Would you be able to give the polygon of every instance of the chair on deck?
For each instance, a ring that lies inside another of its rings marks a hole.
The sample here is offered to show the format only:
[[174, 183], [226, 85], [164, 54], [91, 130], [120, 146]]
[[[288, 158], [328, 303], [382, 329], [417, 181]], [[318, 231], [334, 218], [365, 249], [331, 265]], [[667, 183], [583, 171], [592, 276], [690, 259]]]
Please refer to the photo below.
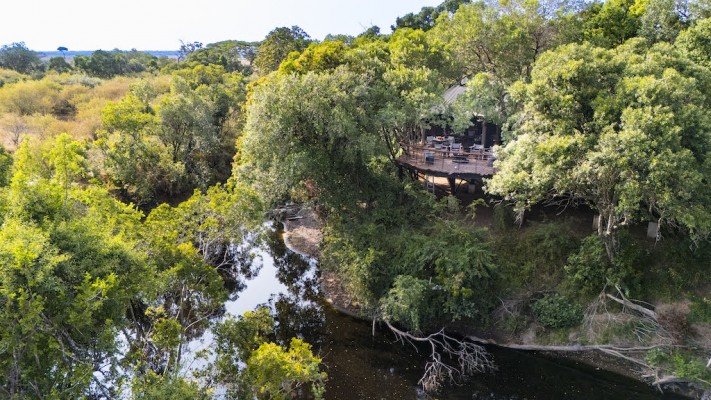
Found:
[[432, 147], [435, 137], [433, 136], [427, 136], [426, 138], [426, 142], [427, 146]]
[[424, 152], [425, 162], [428, 164], [434, 164], [435, 157], [435, 153], [432, 151], [426, 151]]
[[443, 147], [441, 143], [434, 143], [434, 149], [437, 150], [442, 150]]
[[461, 143], [455, 143], [451, 144], [451, 151], [454, 152], [459, 152], [462, 150], [462, 146]]

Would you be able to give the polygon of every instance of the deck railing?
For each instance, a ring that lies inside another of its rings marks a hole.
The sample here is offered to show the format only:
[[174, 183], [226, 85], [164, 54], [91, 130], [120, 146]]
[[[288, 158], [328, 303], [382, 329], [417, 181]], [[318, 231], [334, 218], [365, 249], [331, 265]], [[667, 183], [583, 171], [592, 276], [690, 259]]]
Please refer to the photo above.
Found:
[[465, 148], [465, 149], [454, 151], [447, 147], [437, 149], [428, 146], [407, 144], [402, 144], [403, 154], [401, 160], [406, 162], [419, 169], [430, 170], [435, 170], [444, 174], [462, 174], [493, 175], [495, 172], [493, 166], [494, 155], [493, 152], [482, 149]]

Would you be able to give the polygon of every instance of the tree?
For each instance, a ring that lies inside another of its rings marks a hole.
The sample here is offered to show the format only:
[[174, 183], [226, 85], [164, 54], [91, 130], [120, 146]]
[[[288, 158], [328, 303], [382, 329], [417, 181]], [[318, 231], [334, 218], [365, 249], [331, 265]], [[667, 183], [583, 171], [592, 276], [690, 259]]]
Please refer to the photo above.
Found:
[[677, 39], [676, 44], [689, 58], [695, 62], [708, 68], [711, 68], [711, 19], [707, 18], [697, 22], [698, 23], [682, 32]]
[[208, 44], [206, 47], [197, 49], [189, 54], [185, 59], [187, 63], [199, 63], [203, 65], [221, 65], [228, 72], [239, 71], [247, 75], [251, 72], [251, 66], [256, 56], [258, 43], [239, 41], [232, 40]]
[[647, 0], [643, 2], [640, 0], [644, 5], [638, 7], [643, 9], [640, 18], [640, 24], [639, 35], [646, 38], [650, 43], [654, 43], [662, 41], [673, 42], [681, 31], [687, 27], [690, 21], [688, 20], [689, 14], [688, 10], [680, 9], [684, 6], [689, 4], [675, 0]]
[[708, 183], [711, 162], [707, 156], [711, 145], [708, 89], [711, 84], [707, 70], [695, 64], [669, 44], [657, 44], [649, 50], [639, 38], [612, 50], [596, 48], [588, 44], [564, 46], [547, 54], [536, 63], [531, 83], [519, 94], [524, 97], [523, 124], [511, 142], [499, 154], [498, 173], [486, 184], [489, 192], [500, 195], [513, 202], [519, 212], [541, 201], [583, 202], [600, 213], [599, 232], [605, 243], [609, 259], [614, 263], [616, 256], [616, 230], [630, 222], [649, 219], [685, 228], [696, 238], [704, 237], [711, 228], [711, 194]]
[[200, 166], [198, 162], [200, 152], [208, 151], [219, 144], [216, 130], [212, 122], [212, 113], [211, 104], [205, 99], [190, 89], [185, 81], [176, 77], [171, 88], [171, 94], [163, 98], [158, 108], [161, 124], [158, 136], [164, 144], [170, 148], [173, 162], [182, 162], [185, 166], [188, 173], [195, 173]]
[[48, 79], [34, 80], [22, 81], [7, 85], [0, 92], [0, 108], [6, 111], [22, 116], [29, 116], [35, 114], [50, 114], [55, 106], [60, 102], [61, 85]]
[[[376, 171], [371, 170], [370, 160], [379, 155], [385, 156], [378, 128], [372, 125], [376, 120], [377, 99], [372, 91], [367, 90], [358, 75], [339, 69], [331, 74], [277, 75], [254, 88], [250, 99], [244, 137], [241, 141], [239, 164], [235, 164], [235, 175], [252, 185], [269, 205], [305, 189], [305, 182], [311, 182], [315, 198], [326, 207], [356, 207], [356, 202], [360, 200], [368, 202], [375, 190], [370, 179]], [[350, 191], [332, 190], [338, 187], [349, 187]]]
[[310, 391], [315, 399], [322, 399], [325, 390], [323, 385], [327, 375], [319, 370], [321, 359], [314, 356], [311, 350], [311, 345], [298, 338], [293, 338], [287, 349], [273, 343], [264, 343], [252, 353], [246, 362], [245, 379], [252, 388], [252, 392], [258, 399], [265, 399], [284, 400], [296, 398], [298, 394], [302, 392], [302, 386], [310, 386]]
[[294, 72], [304, 74], [308, 72], [322, 72], [335, 69], [338, 66], [347, 62], [345, 55], [347, 48], [343, 42], [339, 41], [327, 41], [322, 43], [312, 44], [301, 53], [292, 52], [279, 68], [280, 72], [288, 74]]
[[124, 61], [118, 52], [110, 52], [102, 50], [98, 50], [93, 52], [90, 57], [76, 57], [74, 60], [76, 67], [84, 71], [90, 75], [102, 78], [108, 79], [123, 73]]
[[50, 145], [49, 149], [45, 150], [44, 158], [47, 162], [49, 166], [54, 172], [51, 179], [61, 186], [64, 190], [66, 203], [69, 193], [70, 185], [77, 180], [84, 177], [86, 173], [85, 151], [83, 147], [79, 142], [75, 141], [66, 133], [62, 133], [55, 138]]
[[30, 74], [38, 71], [42, 72], [42, 63], [37, 53], [28, 49], [24, 42], [17, 42], [9, 45], [3, 45], [0, 49], [0, 67], [11, 69], [24, 74]]
[[418, 29], [424, 31], [428, 31], [434, 27], [438, 16], [443, 12], [454, 13], [456, 12], [460, 5], [470, 3], [470, 0], [446, 0], [437, 7], [423, 7], [419, 13], [410, 13], [396, 19], [396, 24], [391, 27], [394, 32], [403, 28], [407, 28]]
[[254, 66], [262, 76], [277, 69], [283, 60], [292, 52], [301, 52], [310, 44], [310, 36], [298, 26], [292, 26], [291, 28], [285, 27], [276, 28], [270, 32], [259, 46], [257, 50], [257, 54], [254, 60]]
[[640, 16], [644, 12], [644, 8], [642, 4], [638, 4], [635, 0], [610, 0], [603, 3], [592, 4], [583, 14], [583, 23], [584, 27], [583, 32], [584, 38], [598, 46], [603, 47], [614, 47], [621, 44], [630, 39], [637, 36], [640, 28]]
[[[461, 5], [454, 14], [443, 14], [428, 35], [438, 39], [443, 43], [447, 43], [460, 70], [466, 76], [472, 76], [480, 72], [488, 73], [502, 84], [507, 86], [518, 80], [527, 80], [533, 63], [544, 51], [557, 45], [561, 39], [559, 34], [566, 17], [577, 11], [576, 4], [559, 1], [522, 1], [518, 0], [489, 3], [480, 2]], [[558, 12], [558, 18], [552, 17]]]
[[237, 319], [229, 318], [216, 326], [216, 345], [215, 379], [226, 387], [229, 398], [255, 397], [259, 399], [292, 399], [309, 392], [317, 399], [323, 398], [324, 390], [324, 382], [327, 376], [325, 372], [320, 371], [321, 359], [312, 354], [311, 345], [298, 338], [291, 338], [288, 347], [274, 343], [276, 326], [274, 318], [267, 307], [260, 307], [252, 312], [247, 312]]
[[178, 61], [182, 61], [184, 60], [193, 53], [203, 47], [203, 43], [197, 41], [185, 43], [183, 40], [180, 40], [180, 47], [178, 53]]
[[137, 247], [134, 230], [142, 217], [137, 211], [116, 201], [103, 189], [85, 189], [74, 185], [66, 186], [62, 180], [74, 178], [66, 172], [76, 164], [68, 155], [72, 150], [54, 148], [47, 152], [36, 151], [25, 141], [17, 152], [10, 189], [3, 194], [11, 204], [4, 215], [5, 219], [1, 231], [0, 259], [3, 265], [0, 287], [2, 331], [2, 362], [0, 366], [0, 386], [4, 396], [10, 398], [51, 396], [56, 397], [115, 396], [118, 382], [116, 374], [119, 347], [116, 333], [129, 325], [125, 315], [130, 303], [149, 288], [143, 285], [146, 276], [151, 276]]
[[83, 71], [92, 76], [108, 79], [118, 75], [126, 75], [141, 72], [147, 70], [158, 70], [158, 59], [150, 54], [133, 49], [130, 51], [121, 51], [116, 49], [111, 51], [98, 50], [93, 52], [90, 57], [84, 56], [76, 56], [74, 59], [74, 64], [76, 68]]
[[52, 57], [49, 61], [48, 66], [48, 70], [56, 71], [57, 73], [61, 73], [68, 72], [72, 70], [72, 66], [63, 58], [57, 57]]
[[57, 51], [59, 51], [63, 54], [63, 58], [66, 58], [66, 56], [65, 52], [68, 51], [68, 48], [63, 46], [61, 46], [57, 48]]

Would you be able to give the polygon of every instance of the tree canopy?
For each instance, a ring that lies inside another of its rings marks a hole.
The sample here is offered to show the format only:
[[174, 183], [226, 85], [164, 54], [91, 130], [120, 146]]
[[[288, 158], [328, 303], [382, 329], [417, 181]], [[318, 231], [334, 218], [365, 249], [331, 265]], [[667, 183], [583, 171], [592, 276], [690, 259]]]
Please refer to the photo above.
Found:
[[711, 145], [710, 125], [707, 116], [710, 103], [707, 95], [710, 82], [708, 70], [696, 64], [671, 45], [659, 43], [648, 50], [641, 40], [634, 40], [609, 51], [589, 44], [564, 46], [543, 56], [534, 68], [531, 83], [520, 89], [524, 104], [524, 119], [514, 138], [500, 153], [499, 172], [488, 183], [489, 190], [515, 202], [519, 211], [543, 200], [565, 199], [587, 203], [601, 214], [600, 234], [611, 235], [622, 224], [647, 219], [681, 225], [697, 237], [704, 237], [711, 227], [711, 217], [706, 206], [711, 198], [708, 188], [709, 162], [707, 155]]

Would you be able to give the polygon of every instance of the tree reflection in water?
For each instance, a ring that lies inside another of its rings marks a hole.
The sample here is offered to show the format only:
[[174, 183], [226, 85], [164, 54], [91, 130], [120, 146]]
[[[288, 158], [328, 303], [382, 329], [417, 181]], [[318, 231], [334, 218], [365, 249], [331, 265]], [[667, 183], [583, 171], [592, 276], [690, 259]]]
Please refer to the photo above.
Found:
[[[417, 385], [426, 362], [425, 352], [417, 353], [413, 347], [400, 345], [388, 330], [376, 326], [374, 336], [371, 323], [340, 314], [322, 301], [316, 262], [287, 249], [278, 230], [273, 230], [263, 240], [250, 243], [250, 257], [241, 260], [235, 275], [241, 283], [226, 304], [227, 313], [236, 317], [261, 305], [268, 307], [277, 322], [273, 336], [279, 345], [286, 345], [292, 337], [302, 338], [314, 346], [314, 352], [323, 358], [323, 365], [329, 377], [326, 383], [326, 399], [351, 400], [378, 399], [496, 399], [500, 400], [521, 399], [677, 399], [681, 397], [660, 394], [645, 384], [573, 362], [532, 354], [494, 348], [490, 349], [499, 369], [497, 373], [477, 375], [463, 385], [446, 387], [431, 397], [422, 392]], [[204, 349], [212, 346], [209, 330], [203, 338]]]

